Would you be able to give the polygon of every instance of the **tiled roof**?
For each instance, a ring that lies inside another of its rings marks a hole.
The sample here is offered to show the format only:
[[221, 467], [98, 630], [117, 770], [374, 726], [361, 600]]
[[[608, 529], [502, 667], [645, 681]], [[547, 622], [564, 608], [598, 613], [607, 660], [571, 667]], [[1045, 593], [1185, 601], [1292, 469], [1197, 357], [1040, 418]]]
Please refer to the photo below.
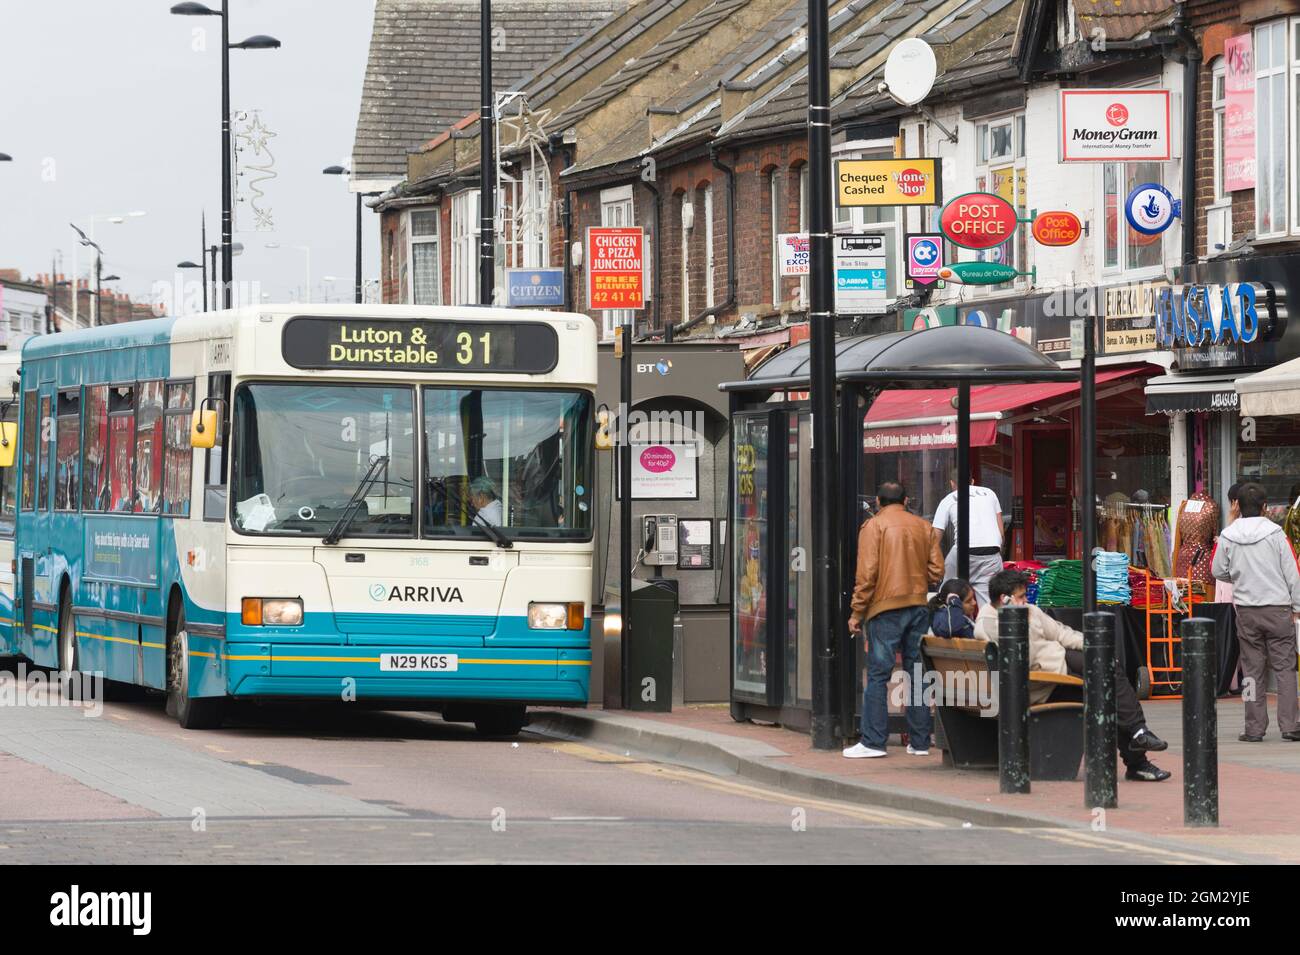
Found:
[[[997, 83], [1018, 82], [1018, 73], [1014, 59], [1017, 26], [1025, 0], [968, 0], [958, 10], [921, 35], [934, 49], [939, 69], [929, 100], [938, 99]], [[848, 90], [833, 107], [837, 118], [892, 114], [903, 110], [887, 94], [877, 91], [883, 76], [883, 66], [874, 70]]]
[[1093, 31], [1099, 28], [1104, 31], [1103, 36], [1109, 41], [1123, 41], [1135, 39], [1147, 32], [1170, 22], [1176, 14], [1178, 4], [1170, 0], [1074, 0], [1075, 15], [1081, 32], [1085, 38], [1093, 36]]
[[[352, 167], [354, 179], [402, 179], [406, 173], [406, 154], [479, 107], [479, 75], [477, 67], [480, 37], [480, 3], [476, 0], [377, 0], [372, 36], [353, 150]], [[563, 52], [613, 13], [623, 10], [628, 0], [497, 0], [492, 5], [494, 35], [497, 45], [493, 58], [493, 82], [496, 89], [511, 88]]]

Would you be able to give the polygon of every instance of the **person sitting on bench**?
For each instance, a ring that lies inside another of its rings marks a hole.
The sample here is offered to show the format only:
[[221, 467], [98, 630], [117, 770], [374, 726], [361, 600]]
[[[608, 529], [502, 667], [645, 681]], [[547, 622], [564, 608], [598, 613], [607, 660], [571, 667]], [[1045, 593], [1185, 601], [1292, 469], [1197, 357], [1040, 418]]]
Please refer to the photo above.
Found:
[[[1084, 676], [1083, 634], [1050, 617], [1040, 608], [1027, 602], [1028, 576], [1022, 571], [1004, 570], [994, 575], [989, 584], [990, 603], [982, 607], [977, 618], [975, 631], [976, 637], [996, 642], [998, 635], [998, 609], [1004, 606], [1027, 606], [1029, 614], [1029, 635], [1030, 669], [1079, 677]], [[1147, 729], [1143, 711], [1117, 651], [1115, 662], [1115, 695], [1118, 751], [1126, 767], [1125, 779], [1137, 781], [1163, 781], [1171, 776], [1170, 772], [1159, 768], [1149, 760], [1147, 753], [1165, 750], [1168, 744]], [[1045, 702], [1060, 688], [1046, 687], [1031, 689], [1030, 704]], [[1035, 700], [1036, 692], [1043, 697]]]

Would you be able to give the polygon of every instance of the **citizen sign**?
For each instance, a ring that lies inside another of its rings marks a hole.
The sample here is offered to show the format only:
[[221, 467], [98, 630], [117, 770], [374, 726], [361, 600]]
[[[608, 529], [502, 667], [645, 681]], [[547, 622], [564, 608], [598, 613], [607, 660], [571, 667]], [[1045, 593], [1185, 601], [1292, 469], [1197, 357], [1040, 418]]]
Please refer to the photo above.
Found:
[[1163, 347], [1193, 347], [1227, 343], [1250, 344], [1271, 329], [1273, 316], [1269, 288], [1258, 283], [1230, 283], [1222, 285], [1177, 286], [1160, 288], [1155, 299], [1155, 327], [1157, 344]]

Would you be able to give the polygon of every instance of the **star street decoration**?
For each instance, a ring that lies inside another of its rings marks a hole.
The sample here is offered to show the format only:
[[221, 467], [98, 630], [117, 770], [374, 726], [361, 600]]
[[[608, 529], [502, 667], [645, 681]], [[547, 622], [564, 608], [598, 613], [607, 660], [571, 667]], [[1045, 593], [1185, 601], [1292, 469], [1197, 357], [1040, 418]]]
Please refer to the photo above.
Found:
[[272, 211], [265, 203], [266, 196], [261, 184], [277, 178], [274, 155], [268, 143], [278, 135], [263, 124], [259, 110], [236, 112], [232, 120], [236, 193], [236, 231], [238, 231], [238, 210], [245, 203], [253, 218], [252, 231], [273, 232], [275, 227]]

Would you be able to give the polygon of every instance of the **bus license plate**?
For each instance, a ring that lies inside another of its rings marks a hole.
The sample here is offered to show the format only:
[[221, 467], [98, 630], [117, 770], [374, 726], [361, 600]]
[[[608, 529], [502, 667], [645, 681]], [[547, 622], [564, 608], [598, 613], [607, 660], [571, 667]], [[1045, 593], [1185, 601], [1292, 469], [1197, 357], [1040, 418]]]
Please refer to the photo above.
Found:
[[439, 653], [435, 654], [415, 653], [383, 653], [380, 657], [380, 671], [435, 672], [453, 672], [458, 670], [458, 655]]

